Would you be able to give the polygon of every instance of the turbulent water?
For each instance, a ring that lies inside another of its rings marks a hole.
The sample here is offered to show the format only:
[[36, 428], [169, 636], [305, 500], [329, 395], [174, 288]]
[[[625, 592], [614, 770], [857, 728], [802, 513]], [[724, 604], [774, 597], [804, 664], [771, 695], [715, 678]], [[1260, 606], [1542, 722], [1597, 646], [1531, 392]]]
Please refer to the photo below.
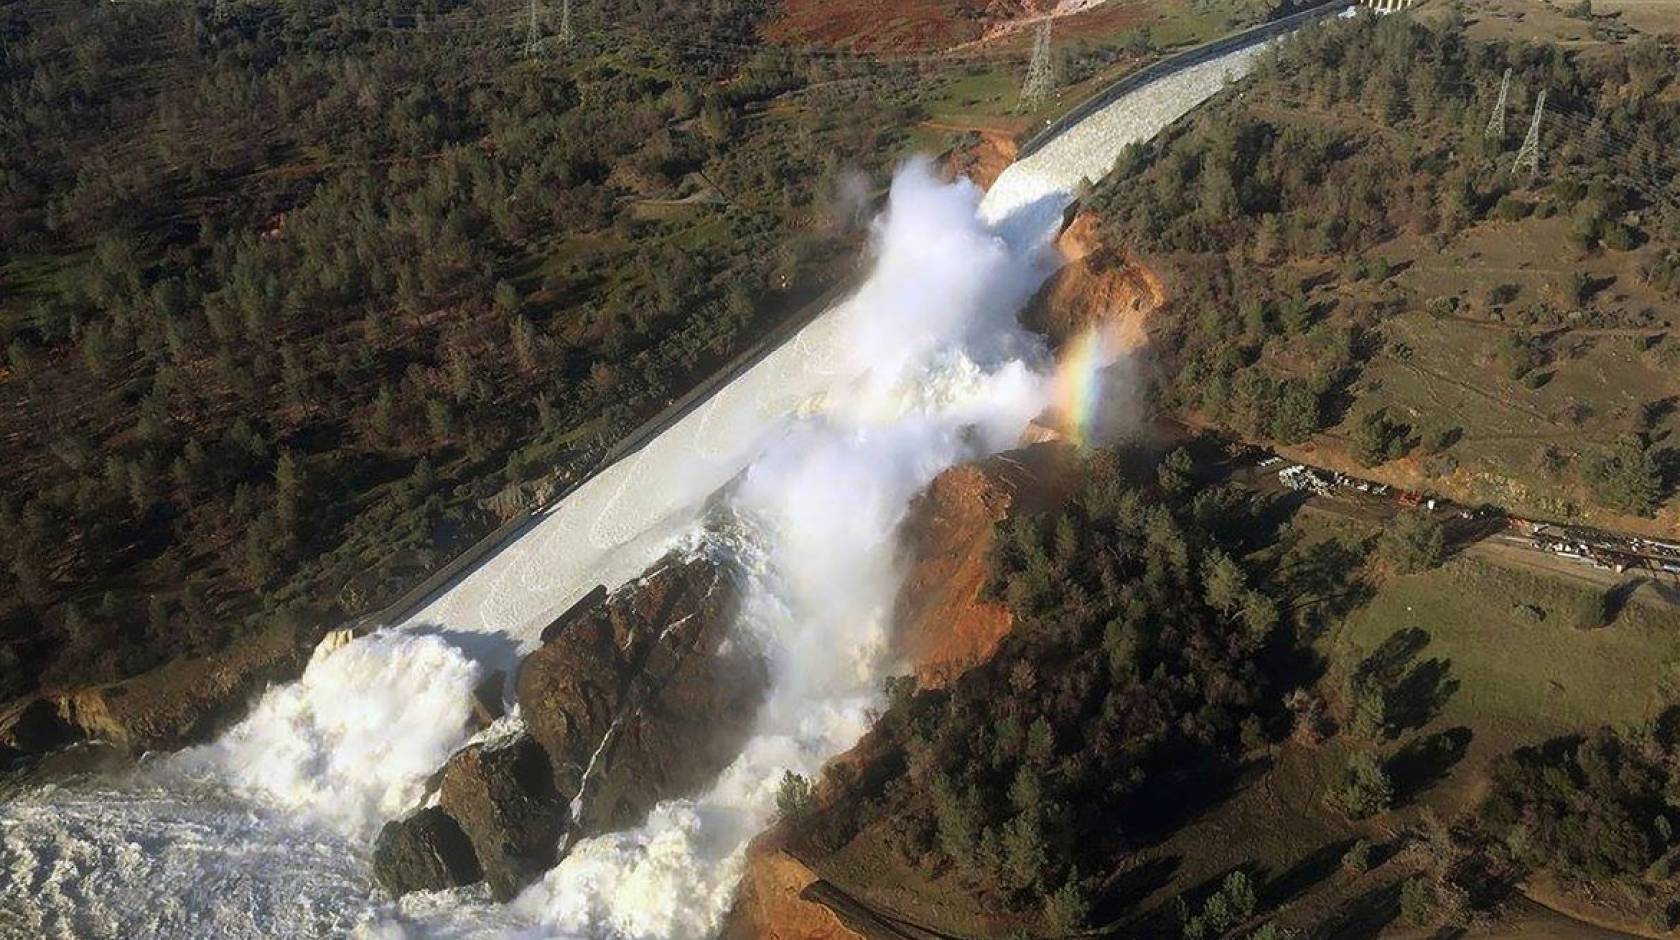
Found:
[[[642, 449], [579, 489], [515, 541], [404, 624], [316, 656], [300, 681], [268, 691], [248, 718], [213, 744], [155, 759], [119, 776], [30, 792], [0, 806], [0, 932], [7, 936], [141, 937], [452, 936], [683, 938], [707, 936], [729, 905], [746, 841], [768, 821], [782, 770], [812, 774], [861, 735], [886, 668], [885, 616], [897, 586], [890, 541], [910, 498], [946, 466], [1011, 446], [1046, 401], [1048, 355], [1015, 324], [1015, 315], [1052, 266], [1047, 246], [1079, 181], [1101, 176], [1125, 144], [1150, 137], [1250, 65], [1252, 49], [1165, 78], [1118, 101], [1004, 174], [983, 201], [971, 184], [941, 185], [923, 160], [901, 169], [875, 236], [873, 271], [860, 290]], [[481, 888], [409, 896], [393, 905], [369, 882], [366, 854], [379, 825], [413, 807], [428, 777], [465, 738], [469, 691], [487, 670], [506, 668], [552, 618], [595, 584], [622, 585], [683, 539], [736, 553], [753, 574], [732, 641], [760, 648], [771, 663], [772, 685], [750, 744], [704, 795], [660, 804], [641, 827], [584, 841], [554, 870], [508, 905], [493, 905]], [[706, 529], [700, 507], [730, 481], [727, 527]]]

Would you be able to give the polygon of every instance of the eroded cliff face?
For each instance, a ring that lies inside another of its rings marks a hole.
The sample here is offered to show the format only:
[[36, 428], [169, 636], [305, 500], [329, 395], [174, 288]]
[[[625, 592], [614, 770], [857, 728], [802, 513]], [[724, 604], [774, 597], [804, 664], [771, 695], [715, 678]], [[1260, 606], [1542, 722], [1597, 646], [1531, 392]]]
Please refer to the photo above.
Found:
[[250, 701], [268, 685], [300, 674], [322, 632], [317, 628], [292, 624], [277, 624], [209, 656], [178, 661], [118, 683], [41, 696], [16, 704], [0, 718], [0, 758], [34, 757], [80, 741], [98, 741], [129, 754], [179, 748], [205, 738], [239, 717]]
[[975, 130], [963, 143], [944, 155], [941, 161], [942, 177], [948, 180], [966, 177], [983, 189], [987, 189], [1015, 159], [1019, 149], [1012, 135], [997, 130]]
[[516, 693], [527, 728], [510, 738], [469, 746], [452, 756], [442, 772], [438, 804], [386, 825], [373, 852], [375, 876], [394, 894], [486, 879], [496, 898], [508, 899], [554, 864], [578, 838], [638, 824], [657, 802], [698, 792], [737, 755], [749, 735], [769, 677], [757, 652], [726, 641], [740, 592], [734, 570], [710, 558], [672, 556], [591, 609], [571, 613], [520, 666]]
[[1100, 243], [1096, 216], [1080, 211], [1059, 237], [1056, 245], [1066, 264], [1046, 282], [1021, 316], [1024, 325], [1046, 336], [1057, 350], [1093, 328], [1101, 331], [1109, 353], [1124, 355], [1137, 354], [1148, 345], [1147, 316], [1165, 301], [1165, 285], [1154, 272]]
[[[1034, 423], [1021, 449], [943, 471], [913, 503], [900, 530], [900, 559], [907, 573], [894, 609], [894, 649], [922, 688], [943, 686], [991, 657], [1014, 623], [1008, 608], [986, 590], [999, 527], [1013, 515], [1048, 510], [1064, 497], [1064, 479], [1074, 457], [1053, 413]], [[1106, 348], [1112, 355], [1140, 355], [1148, 344], [1147, 316], [1165, 300], [1165, 286], [1154, 273], [1101, 246], [1094, 217], [1081, 212], [1057, 240], [1066, 265], [1046, 283], [1023, 314], [1023, 323], [1046, 336], [1056, 350], [1092, 329], [1102, 330]], [[739, 894], [721, 935], [727, 940], [868, 940], [906, 936], [832, 888], [816, 869], [790, 851], [780, 830], [772, 829], [750, 845]], [[837, 780], [855, 780], [869, 771], [870, 738], [829, 765], [847, 765], [849, 773], [826, 774], [818, 793], [824, 802], [843, 802], [849, 795], [833, 791]]]
[[812, 870], [786, 849], [780, 829], [772, 829], [753, 841], [747, 851], [748, 859], [732, 910], [720, 933], [721, 940], [865, 940], [864, 935], [850, 929], [830, 907], [807, 894], [821, 881]]
[[894, 649], [924, 688], [940, 686], [988, 658], [1013, 624], [1007, 606], [987, 593], [991, 553], [996, 543], [998, 526], [1014, 514], [1041, 510], [1056, 499], [1059, 479], [1071, 455], [1066, 445], [1048, 442], [947, 469], [912, 503], [901, 531], [901, 560], [907, 572], [894, 609]]

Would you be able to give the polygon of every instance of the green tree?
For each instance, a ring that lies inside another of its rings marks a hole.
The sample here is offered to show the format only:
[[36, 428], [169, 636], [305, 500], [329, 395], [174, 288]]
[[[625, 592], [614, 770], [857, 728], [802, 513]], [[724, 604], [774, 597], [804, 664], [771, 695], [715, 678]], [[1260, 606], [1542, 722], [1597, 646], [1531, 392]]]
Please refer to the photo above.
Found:
[[1394, 796], [1393, 785], [1379, 758], [1370, 751], [1355, 751], [1349, 758], [1339, 786], [1330, 792], [1329, 799], [1333, 807], [1353, 819], [1361, 819], [1387, 810], [1392, 804]]
[[1596, 500], [1613, 510], [1642, 516], [1652, 516], [1663, 498], [1663, 474], [1655, 457], [1637, 436], [1627, 435], [1620, 439], [1611, 449], [1601, 452], [1588, 461], [1585, 468], [1585, 477]]
[[1378, 539], [1376, 555], [1403, 573], [1414, 573], [1437, 567], [1445, 560], [1446, 552], [1443, 525], [1429, 514], [1418, 510], [1401, 510], [1389, 522]]
[[776, 799], [777, 819], [796, 822], [805, 818], [812, 806], [814, 789], [812, 784], [806, 777], [785, 769], [777, 788]]
[[1045, 909], [1046, 918], [1058, 933], [1066, 934], [1085, 929], [1088, 925], [1092, 906], [1089, 895], [1077, 878], [1071, 878], [1046, 898]]

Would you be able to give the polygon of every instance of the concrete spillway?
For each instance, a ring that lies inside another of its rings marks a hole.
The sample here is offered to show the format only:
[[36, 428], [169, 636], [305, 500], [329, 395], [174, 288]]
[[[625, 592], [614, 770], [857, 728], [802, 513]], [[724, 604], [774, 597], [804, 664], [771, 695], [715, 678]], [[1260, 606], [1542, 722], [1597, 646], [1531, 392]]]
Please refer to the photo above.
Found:
[[[1001, 376], [1027, 387], [1033, 364], [995, 369], [968, 357], [971, 336], [949, 357], [935, 342], [953, 331], [943, 305], [985, 309], [991, 269], [979, 268], [975, 281], [920, 276], [950, 259], [921, 257], [910, 238], [907, 258], [885, 251], [868, 283], [633, 453], [581, 486], [399, 624], [315, 662], [300, 682], [270, 691], [250, 718], [212, 746], [152, 762], [130, 777], [27, 792], [0, 806], [0, 936], [342, 936], [364, 930], [390, 936], [393, 917], [424, 934], [499, 936], [511, 927], [536, 936], [693, 936], [728, 898], [740, 846], [765, 815], [763, 783], [777, 766], [813, 768], [857, 736], [877, 674], [842, 674], [816, 662], [771, 697], [764, 731], [708, 795], [656, 812], [642, 831], [592, 841], [510, 911], [469, 892], [414, 900], [398, 912], [367, 881], [365, 855], [371, 829], [414, 803], [427, 776], [460, 741], [465, 693], [486, 669], [505, 667], [554, 617], [597, 584], [622, 585], [693, 529], [707, 500], [750, 467], [761, 470], [760, 490], [790, 478], [788, 506], [827, 501], [836, 539], [818, 538], [815, 553], [878, 550], [884, 539], [848, 542], [847, 515], [873, 523], [928, 477], [968, 443], [969, 412], [996, 418]], [[965, 232], [954, 244], [1005, 269], [1018, 289], [1082, 181], [1103, 177], [1125, 145], [1151, 137], [1250, 68], [1259, 49], [1251, 45], [1161, 77], [1102, 107], [1007, 170], [979, 204], [958, 202], [964, 218], [944, 217], [952, 197], [936, 193], [928, 217]], [[892, 416], [891, 396], [866, 387], [898, 349], [936, 353], [918, 367], [927, 379]], [[807, 660], [848, 657], [852, 634], [835, 633], [788, 643], [785, 652]], [[818, 464], [851, 489], [808, 486], [806, 451], [819, 452]], [[885, 501], [860, 490], [896, 461], [904, 466]], [[844, 433], [816, 434], [803, 417], [832, 414]], [[809, 614], [838, 630], [854, 612], [841, 597], [838, 612]], [[805, 616], [813, 599], [789, 596], [779, 610]], [[780, 540], [809, 548], [800, 518]], [[829, 585], [832, 572], [820, 565], [802, 584]], [[878, 313], [886, 305], [896, 316], [884, 334]], [[872, 577], [891, 564], [861, 566]]]
[[[761, 443], [798, 412], [821, 409], [823, 396], [857, 377], [858, 365], [840, 354], [851, 324], [869, 298], [853, 297], [819, 318], [636, 453], [607, 468], [546, 511], [521, 536], [415, 613], [403, 626], [501, 633], [524, 643], [597, 584], [620, 585], [658, 557], [670, 538], [686, 530], [699, 504], [749, 463]], [[1080, 183], [1103, 178], [1126, 145], [1148, 139], [1247, 71], [1263, 46], [1258, 44], [1169, 75], [1110, 104], [1004, 171], [983, 199], [980, 214], [1006, 238], [1021, 243], [1038, 236], [1058, 218]]]

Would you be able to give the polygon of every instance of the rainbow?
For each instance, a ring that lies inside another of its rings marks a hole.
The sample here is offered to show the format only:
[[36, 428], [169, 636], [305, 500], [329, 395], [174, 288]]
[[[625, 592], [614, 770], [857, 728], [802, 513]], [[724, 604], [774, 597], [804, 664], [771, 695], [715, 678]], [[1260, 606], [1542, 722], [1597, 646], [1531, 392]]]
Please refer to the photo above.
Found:
[[1058, 366], [1053, 385], [1054, 401], [1069, 440], [1082, 449], [1090, 443], [1102, 395], [1102, 370], [1112, 361], [1100, 328], [1093, 327], [1072, 342]]

